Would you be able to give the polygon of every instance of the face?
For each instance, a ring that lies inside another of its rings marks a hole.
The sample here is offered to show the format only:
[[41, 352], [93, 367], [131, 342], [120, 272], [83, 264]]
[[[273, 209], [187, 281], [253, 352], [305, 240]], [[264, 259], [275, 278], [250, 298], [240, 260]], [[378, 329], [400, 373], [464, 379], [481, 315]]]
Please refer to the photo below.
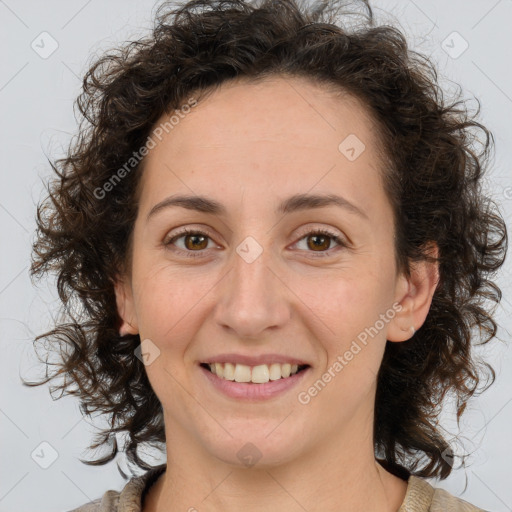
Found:
[[[224, 85], [182, 117], [146, 156], [138, 214], [134, 227], [131, 275], [119, 279], [115, 292], [126, 332], [139, 333], [150, 354], [146, 370], [152, 386], [163, 406], [168, 448], [193, 450], [201, 459], [243, 466], [246, 451], [268, 466], [279, 464], [362, 438], [371, 438], [376, 379], [386, 342], [409, 339], [411, 324], [418, 329], [430, 302], [411, 292], [417, 289], [395, 269], [393, 213], [380, 176], [376, 141], [377, 129], [364, 107], [350, 96], [336, 98], [328, 91], [305, 80], [279, 77], [257, 84], [240, 81]], [[266, 380], [265, 369], [286, 374], [286, 366], [275, 366], [276, 362], [308, 365], [294, 376], [257, 384], [223, 380], [201, 364], [212, 363], [249, 363], [234, 369], [241, 381], [248, 375]], [[205, 201], [170, 203], [165, 200], [179, 196], [201, 196]], [[325, 201], [326, 196], [339, 196], [338, 202]]]

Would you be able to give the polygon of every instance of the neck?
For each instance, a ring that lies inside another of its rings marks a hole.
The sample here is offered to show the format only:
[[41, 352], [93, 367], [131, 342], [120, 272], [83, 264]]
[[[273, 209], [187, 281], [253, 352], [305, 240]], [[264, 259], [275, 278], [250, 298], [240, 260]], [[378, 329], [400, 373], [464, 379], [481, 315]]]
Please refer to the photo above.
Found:
[[[201, 449], [193, 439], [180, 437], [180, 443], [169, 443], [172, 437], [168, 431], [167, 460], [167, 469], [150, 490], [145, 500], [143, 512], [164, 512], [191, 511], [212, 512], [221, 510], [227, 512], [273, 510], [288, 512], [321, 510], [327, 512], [355, 512], [371, 510], [378, 512], [397, 512], [404, 499], [408, 482], [389, 473], [375, 460], [371, 434], [359, 432], [357, 438], [348, 436], [328, 445], [320, 444], [289, 463], [264, 467], [240, 467], [214, 459]], [[362, 438], [368, 441], [359, 443], [353, 440]], [[176, 424], [171, 431], [176, 432]]]

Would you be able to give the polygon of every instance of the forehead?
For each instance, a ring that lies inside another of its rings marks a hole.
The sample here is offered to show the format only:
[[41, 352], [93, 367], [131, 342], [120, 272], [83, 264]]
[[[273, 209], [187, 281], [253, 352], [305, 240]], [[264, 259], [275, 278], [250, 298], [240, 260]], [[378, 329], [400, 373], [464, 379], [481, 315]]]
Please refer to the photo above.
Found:
[[[273, 192], [277, 194], [304, 192], [314, 187], [317, 192], [343, 188], [346, 196], [350, 196], [363, 207], [370, 207], [382, 187], [379, 174], [380, 163], [377, 126], [367, 108], [356, 98], [341, 91], [337, 94], [325, 86], [297, 77], [275, 77], [254, 83], [242, 79], [221, 85], [179, 117], [179, 122], [166, 132], [146, 157], [143, 184], [148, 199], [154, 202], [178, 188], [188, 193], [207, 194], [214, 189], [229, 195], [229, 190], [243, 190], [246, 197], [253, 191], [256, 197]], [[170, 117], [166, 114], [155, 126], [164, 123]]]
[[[353, 134], [366, 142], [366, 146], [374, 147], [378, 143], [375, 123], [369, 111], [359, 99], [342, 90], [334, 91], [332, 86], [328, 87], [301, 77], [273, 77], [254, 83], [246, 79], [239, 79], [224, 84], [212, 91], [185, 115], [181, 114], [179, 124], [172, 129], [175, 149], [185, 151], [192, 147], [210, 147], [214, 149], [228, 148], [232, 150], [257, 142], [267, 142], [276, 146], [282, 143], [288, 143], [293, 139], [297, 145], [328, 151], [339, 151], [338, 145], [346, 135]], [[161, 122], [166, 120], [164, 115]]]

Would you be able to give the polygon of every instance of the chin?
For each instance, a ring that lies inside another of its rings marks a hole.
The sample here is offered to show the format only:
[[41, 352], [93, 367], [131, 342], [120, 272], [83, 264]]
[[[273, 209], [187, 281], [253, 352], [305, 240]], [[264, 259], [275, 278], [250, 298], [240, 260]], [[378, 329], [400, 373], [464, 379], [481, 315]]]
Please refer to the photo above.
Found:
[[259, 428], [255, 428], [253, 423], [251, 427], [243, 428], [238, 424], [238, 431], [226, 429], [231, 432], [243, 432], [243, 435], [224, 436], [222, 441], [218, 440], [209, 442], [207, 448], [212, 456], [229, 465], [237, 468], [260, 469], [270, 469], [290, 462], [299, 455], [302, 448], [301, 444], [305, 437], [285, 430], [277, 434], [275, 429], [279, 422], [267, 422]]

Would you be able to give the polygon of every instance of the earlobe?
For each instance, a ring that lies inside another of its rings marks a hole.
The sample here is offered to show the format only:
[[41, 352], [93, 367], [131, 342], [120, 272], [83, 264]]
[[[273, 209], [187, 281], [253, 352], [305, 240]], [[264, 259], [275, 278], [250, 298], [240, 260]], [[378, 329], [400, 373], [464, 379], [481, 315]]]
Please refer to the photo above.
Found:
[[121, 320], [121, 323], [119, 327], [119, 332], [120, 336], [124, 336], [128, 334], [138, 334], [138, 328], [135, 318], [133, 302], [133, 297], [130, 285], [128, 283], [118, 276], [114, 283], [114, 287], [116, 298], [116, 303], [118, 314]]
[[124, 336], [130, 334], [138, 334], [138, 330], [134, 327], [128, 322], [123, 320], [119, 328], [119, 334], [120, 336]]
[[[403, 275], [399, 276], [400, 282], [397, 286], [396, 300], [400, 303], [401, 309], [395, 316], [388, 326], [387, 335], [388, 341], [397, 342], [409, 340], [414, 334], [423, 324], [429, 312], [433, 297], [439, 281], [439, 273], [438, 262], [421, 261], [411, 265], [411, 271], [409, 279]], [[429, 254], [438, 260], [438, 249], [436, 244], [430, 244]]]

